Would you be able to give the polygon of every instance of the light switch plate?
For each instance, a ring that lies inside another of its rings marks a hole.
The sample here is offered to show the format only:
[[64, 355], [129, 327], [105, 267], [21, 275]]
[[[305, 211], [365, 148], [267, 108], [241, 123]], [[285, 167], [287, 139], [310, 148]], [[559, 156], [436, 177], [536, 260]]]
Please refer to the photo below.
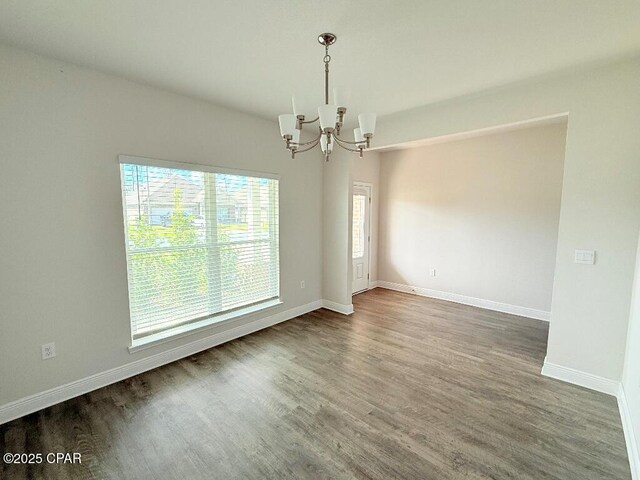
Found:
[[594, 265], [595, 261], [595, 250], [575, 250], [574, 263]]

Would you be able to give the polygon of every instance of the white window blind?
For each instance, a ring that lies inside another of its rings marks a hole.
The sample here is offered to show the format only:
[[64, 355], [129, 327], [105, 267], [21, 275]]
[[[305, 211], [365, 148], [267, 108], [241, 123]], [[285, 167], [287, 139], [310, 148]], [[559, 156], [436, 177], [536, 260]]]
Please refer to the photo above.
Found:
[[129, 296], [132, 334], [134, 340], [178, 327], [247, 306], [279, 298], [278, 179], [184, 169], [122, 163], [121, 168], [128, 271]]

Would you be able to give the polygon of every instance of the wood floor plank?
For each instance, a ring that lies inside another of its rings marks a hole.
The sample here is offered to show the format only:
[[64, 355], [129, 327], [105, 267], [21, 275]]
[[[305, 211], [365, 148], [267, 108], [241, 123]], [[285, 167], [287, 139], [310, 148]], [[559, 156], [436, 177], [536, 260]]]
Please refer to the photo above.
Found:
[[354, 296], [355, 313], [349, 317], [321, 309], [0, 426], [1, 452], [82, 452], [82, 465], [0, 465], [1, 479], [196, 479], [200, 478], [241, 479], [283, 478], [372, 479], [631, 479], [616, 399], [539, 375], [545, 353], [548, 323], [487, 310], [380, 289]]

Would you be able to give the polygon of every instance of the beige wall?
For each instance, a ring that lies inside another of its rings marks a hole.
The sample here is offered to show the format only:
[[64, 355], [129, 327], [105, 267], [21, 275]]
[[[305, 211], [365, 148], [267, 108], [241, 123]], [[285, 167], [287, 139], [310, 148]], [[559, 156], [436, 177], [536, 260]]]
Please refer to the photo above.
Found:
[[[322, 251], [322, 160], [312, 157], [293, 161], [282, 147], [277, 124], [104, 74], [0, 46], [0, 221], [0, 406], [8, 402], [132, 362], [217, 332], [217, 327], [133, 354], [128, 353], [130, 338], [127, 281], [118, 153], [268, 172], [280, 173], [281, 293], [284, 304], [269, 315], [321, 299]], [[55, 341], [58, 356], [42, 362], [40, 344]], [[300, 289], [300, 280], [306, 280], [306, 289]], [[242, 324], [244, 320], [229, 324], [225, 328]]]
[[[556, 124], [482, 136], [468, 139], [383, 153], [381, 161], [380, 280], [418, 287], [547, 312], [550, 311], [557, 242], [566, 130], [566, 124]], [[436, 269], [436, 277], [430, 276], [430, 269]]]
[[[614, 64], [516, 85], [380, 118], [376, 135], [376, 145], [392, 145], [565, 113], [569, 114], [559, 230], [547, 362], [618, 382], [622, 376], [633, 276], [640, 219], [638, 212], [640, 208], [640, 136], [637, 129], [640, 124], [640, 57]], [[592, 249], [597, 251], [596, 265], [591, 266], [574, 264], [574, 249]]]

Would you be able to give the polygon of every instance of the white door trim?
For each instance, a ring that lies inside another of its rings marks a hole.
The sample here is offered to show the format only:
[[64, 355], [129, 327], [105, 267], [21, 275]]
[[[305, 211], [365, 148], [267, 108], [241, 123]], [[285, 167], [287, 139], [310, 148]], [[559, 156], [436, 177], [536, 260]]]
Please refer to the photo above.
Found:
[[[373, 200], [373, 193], [374, 191], [372, 183], [359, 181], [353, 181], [351, 193], [351, 197], [353, 198], [353, 189], [359, 187], [364, 188], [368, 188], [369, 194], [369, 204], [367, 209], [368, 243], [368, 259], [367, 257], [368, 265], [368, 271], [367, 288], [353, 293], [353, 285], [352, 288], [352, 296], [372, 288], [371, 269], [372, 262], [371, 261], [372, 229], [371, 216]], [[353, 233], [352, 220], [350, 223], [350, 236]], [[352, 276], [352, 284], [353, 282], [353, 274]]]

